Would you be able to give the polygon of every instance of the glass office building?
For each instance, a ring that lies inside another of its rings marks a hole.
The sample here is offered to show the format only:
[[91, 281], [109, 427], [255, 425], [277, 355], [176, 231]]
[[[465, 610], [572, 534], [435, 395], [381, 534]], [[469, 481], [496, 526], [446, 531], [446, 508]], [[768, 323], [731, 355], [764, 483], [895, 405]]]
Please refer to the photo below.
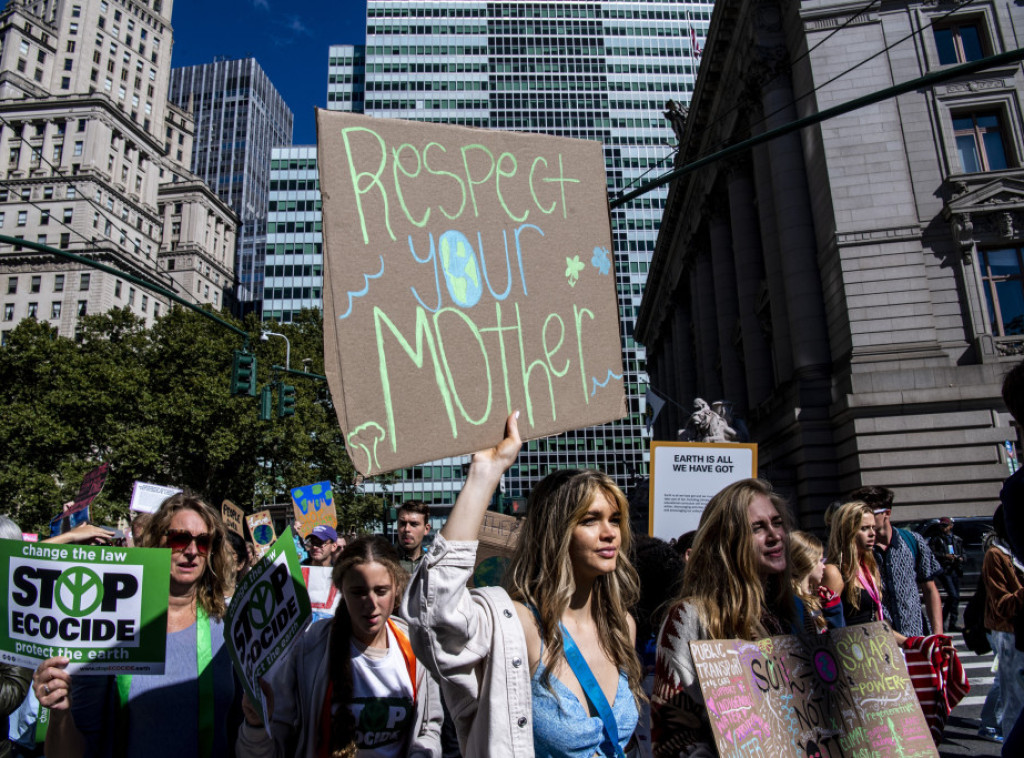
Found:
[[[671, 168], [676, 140], [670, 123], [663, 115], [668, 100], [688, 104], [713, 4], [659, 0], [606, 2], [529, 2], [458, 0], [368, 0], [366, 48], [344, 45], [331, 47], [327, 107], [361, 112], [377, 117], [435, 121], [479, 127], [544, 133], [603, 142], [610, 197]], [[600, 466], [626, 490], [648, 471], [644, 398], [647, 380], [644, 349], [633, 341], [633, 329], [667, 191], [659, 189], [612, 213], [622, 349], [630, 416], [619, 422], [528, 442], [506, 482], [505, 497], [520, 499], [551, 469]], [[449, 474], [460, 480], [462, 468], [447, 461], [398, 473], [394, 493], [442, 505], [452, 504], [457, 488], [447, 478]]]
[[192, 160], [193, 170], [239, 215], [236, 256], [236, 312], [259, 311], [263, 292], [264, 262], [263, 257], [268, 201], [271, 148], [292, 143], [293, 114], [255, 58], [246, 58], [178, 68], [171, 70], [170, 100], [195, 115], [196, 126]]
[[315, 146], [273, 147], [270, 163], [269, 196], [266, 235], [263, 298], [263, 319], [289, 323], [302, 308], [322, 308], [322, 216]]

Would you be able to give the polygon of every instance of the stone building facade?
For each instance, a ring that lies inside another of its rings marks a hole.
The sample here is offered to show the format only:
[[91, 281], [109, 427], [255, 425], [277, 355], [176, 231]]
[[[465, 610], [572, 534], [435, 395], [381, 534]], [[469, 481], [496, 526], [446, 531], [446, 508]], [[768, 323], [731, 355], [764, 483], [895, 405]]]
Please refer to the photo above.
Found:
[[[92, 259], [197, 302], [221, 303], [233, 286], [234, 237], [237, 220], [232, 211], [205, 188], [189, 170], [194, 132], [192, 116], [167, 101], [171, 45], [171, 1], [153, 0], [10, 0], [0, 16], [0, 234], [48, 245]], [[79, 316], [125, 306], [149, 322], [167, 310], [167, 297], [141, 292], [117, 276], [16, 244], [0, 243], [0, 339], [24, 317], [46, 320], [65, 336], [73, 336]], [[180, 205], [204, 208], [203, 232], [187, 238], [196, 268], [208, 279], [197, 291], [180, 269], [170, 269], [173, 247], [186, 241], [164, 227], [164, 219]], [[230, 241], [228, 259], [222, 249]]]
[[[656, 423], [655, 439], [675, 439], [695, 396], [732, 401], [758, 444], [761, 474], [790, 496], [806, 527], [816, 527], [826, 503], [863, 484], [880, 484], [896, 490], [897, 519], [991, 514], [1019, 439], [999, 397], [1002, 376], [1024, 353], [1024, 137], [1021, 66], [1006, 65], [866, 107], [769, 142], [679, 178], [671, 189], [637, 325], [637, 338], [646, 346], [652, 387], [671, 399]], [[935, 70], [1017, 47], [1024, 15], [1020, 6], [903, 2], [865, 9], [832, 1], [722, 0], [716, 4], [677, 166], [788, 122]]]

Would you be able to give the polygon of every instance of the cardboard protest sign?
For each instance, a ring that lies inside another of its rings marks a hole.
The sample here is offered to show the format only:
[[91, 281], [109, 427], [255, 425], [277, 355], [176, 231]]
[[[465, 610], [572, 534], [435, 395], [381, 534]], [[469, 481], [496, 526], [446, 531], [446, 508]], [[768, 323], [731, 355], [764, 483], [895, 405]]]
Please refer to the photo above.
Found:
[[267, 553], [238, 584], [225, 617], [225, 641], [237, 673], [253, 703], [264, 703], [259, 679], [268, 675], [294, 639], [307, 625], [311, 614], [310, 603], [289, 528]]
[[888, 625], [881, 622], [834, 630], [825, 635], [774, 637], [754, 642], [737, 640], [691, 641], [689, 645], [721, 758], [745, 758], [753, 754], [783, 758], [805, 758], [809, 755], [909, 758], [938, 755], [900, 650]]
[[72, 660], [67, 670], [80, 674], [128, 673], [137, 674], [163, 674], [164, 668], [170, 565], [170, 550], [39, 544], [0, 540], [0, 595], [5, 605], [0, 620], [0, 661], [30, 667], [50, 657], [62, 654]]
[[314, 527], [323, 524], [335, 529], [337, 524], [336, 511], [330, 482], [325, 481], [292, 489], [291, 494], [295, 518], [296, 532], [303, 538], [308, 537]]
[[369, 475], [487, 448], [501, 440], [506, 416], [514, 409], [522, 410], [518, 429], [528, 439], [619, 419], [626, 415], [619, 322], [602, 144], [538, 134], [493, 131], [317, 110], [318, 161], [323, 202], [325, 371], [352, 462], [361, 473]]
[[228, 500], [222, 501], [222, 515], [225, 525], [228, 529], [244, 539], [244, 521], [245, 515], [243, 511]]
[[164, 500], [183, 491], [179, 488], [167, 487], [135, 481], [129, 506], [131, 511], [149, 513], [155, 513]]
[[474, 587], [501, 586], [502, 578], [517, 544], [519, 534], [520, 520], [512, 516], [488, 511], [478, 533], [478, 547], [475, 567], [467, 586]]
[[258, 557], [262, 557], [270, 548], [276, 540], [272, 517], [269, 511], [265, 510], [245, 517]]
[[713, 496], [730, 484], [740, 480], [757, 476], [757, 445], [735, 443], [651, 442], [651, 452], [649, 494], [649, 530], [651, 535], [667, 541], [697, 528], [704, 509]]
[[109, 463], [104, 463], [86, 474], [80, 487], [79, 491], [74, 500], [75, 507], [83, 507], [88, 505], [92, 502], [102, 489], [109, 469]]

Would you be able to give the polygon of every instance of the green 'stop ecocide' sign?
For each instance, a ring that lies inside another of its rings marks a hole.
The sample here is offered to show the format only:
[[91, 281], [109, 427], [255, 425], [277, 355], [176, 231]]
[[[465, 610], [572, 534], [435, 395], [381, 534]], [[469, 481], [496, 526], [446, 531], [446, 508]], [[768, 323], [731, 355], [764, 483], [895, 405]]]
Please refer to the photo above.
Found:
[[[235, 668], [253, 703], [264, 703], [259, 680], [267, 676], [295, 638], [308, 624], [311, 617], [311, 608], [290, 529], [287, 529], [253, 568], [238, 584], [225, 617], [226, 632], [225, 637]], [[264, 724], [268, 722], [264, 710]]]
[[525, 440], [619, 419], [627, 414], [603, 147], [600, 142], [361, 116], [357, 114], [317, 110], [318, 161], [323, 202], [325, 372], [352, 462], [364, 476], [483, 449], [500, 441], [509, 412], [520, 409], [519, 430]]
[[5, 606], [0, 618], [0, 661], [30, 667], [50, 657], [61, 655], [70, 658], [69, 672], [80, 674], [164, 674], [170, 563], [170, 550], [58, 545], [0, 540], [0, 594]]

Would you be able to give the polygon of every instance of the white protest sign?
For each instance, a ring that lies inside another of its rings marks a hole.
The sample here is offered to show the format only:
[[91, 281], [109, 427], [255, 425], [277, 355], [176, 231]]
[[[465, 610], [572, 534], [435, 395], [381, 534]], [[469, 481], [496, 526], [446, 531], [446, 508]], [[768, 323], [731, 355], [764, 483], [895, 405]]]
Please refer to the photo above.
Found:
[[743, 479], [757, 477], [757, 444], [676, 442], [652, 442], [649, 485], [650, 535], [667, 541], [697, 528], [704, 509], [712, 497], [728, 485]]
[[303, 566], [301, 570], [309, 595], [314, 622], [321, 619], [333, 617], [340, 600], [340, 594], [333, 582], [333, 567], [311, 566]]
[[310, 605], [290, 530], [286, 530], [265, 555], [238, 584], [225, 617], [225, 640], [236, 670], [252, 702], [263, 704], [263, 697], [258, 680], [268, 676], [293, 640], [308, 624], [311, 614]]
[[164, 500], [183, 491], [179, 488], [168, 487], [135, 481], [133, 487], [130, 503], [130, 510], [136, 512], [155, 513]]
[[163, 674], [164, 668], [170, 563], [170, 550], [134, 549], [99, 546], [58, 545], [0, 540], [0, 595], [5, 605], [0, 617], [0, 662], [32, 667], [52, 656], [63, 655], [70, 659], [68, 670], [73, 673], [98, 674], [112, 673]]

